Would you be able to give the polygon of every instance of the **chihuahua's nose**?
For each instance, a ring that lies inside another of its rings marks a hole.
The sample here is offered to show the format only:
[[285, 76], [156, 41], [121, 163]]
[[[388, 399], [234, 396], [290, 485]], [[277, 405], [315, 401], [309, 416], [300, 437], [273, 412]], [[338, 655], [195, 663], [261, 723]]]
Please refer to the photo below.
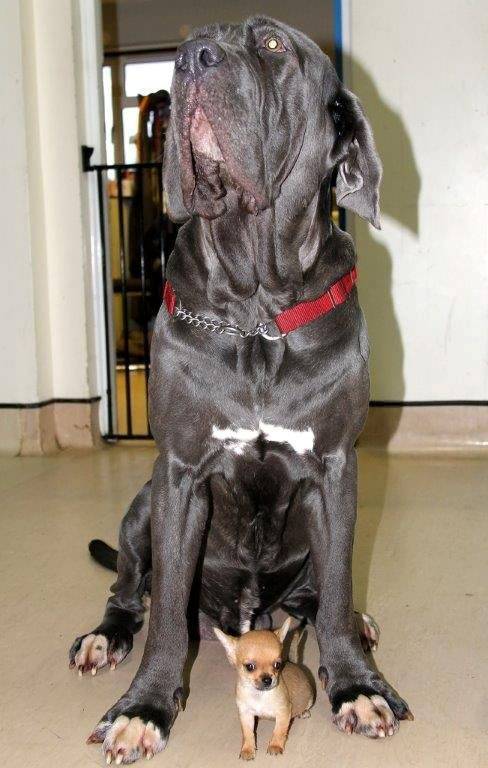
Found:
[[272, 680], [271, 676], [264, 675], [261, 679], [264, 686], [267, 687], [271, 686], [272, 682]]
[[225, 52], [217, 43], [212, 40], [206, 39], [199, 39], [186, 42], [180, 46], [178, 55], [175, 63], [176, 69], [185, 72], [190, 72], [193, 76], [197, 78], [204, 74], [209, 68], [218, 66], [222, 62], [225, 57]]

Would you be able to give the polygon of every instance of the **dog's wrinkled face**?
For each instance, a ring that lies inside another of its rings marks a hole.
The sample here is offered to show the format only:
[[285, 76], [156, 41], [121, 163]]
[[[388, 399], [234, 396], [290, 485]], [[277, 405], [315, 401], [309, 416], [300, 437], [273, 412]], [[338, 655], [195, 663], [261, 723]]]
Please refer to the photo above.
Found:
[[[172, 90], [172, 116], [165, 149], [165, 183], [172, 218], [182, 220], [194, 214], [209, 218], [220, 216], [227, 208], [226, 196], [231, 188], [238, 191], [241, 206], [251, 214], [270, 206], [280, 193], [283, 183], [291, 178], [302, 191], [304, 201], [310, 198], [335, 166], [342, 163], [343, 198], [355, 193], [364, 198], [364, 187], [375, 186], [379, 185], [380, 170], [369, 130], [363, 131], [364, 115], [355, 98], [343, 89], [329, 60], [312, 41], [300, 32], [268, 18], [255, 17], [240, 25], [213, 25], [197, 31], [180, 47], [176, 62]], [[359, 213], [377, 224], [377, 212], [370, 213], [367, 202]], [[361, 161], [367, 153], [373, 157], [373, 164]], [[342, 203], [356, 211], [357, 206]]]
[[298, 53], [292, 31], [267, 19], [252, 19], [241, 26], [213, 25], [197, 31], [180, 48], [176, 62], [172, 93], [172, 119], [179, 150], [183, 199], [186, 208], [210, 217], [220, 214], [225, 208], [224, 196], [227, 185], [232, 185], [240, 192], [243, 205], [253, 212], [266, 207], [290, 170], [302, 144], [305, 127], [308, 89], [302, 57]]
[[262, 691], [271, 690], [277, 686], [283, 664], [283, 643], [289, 628], [291, 619], [287, 618], [282, 627], [274, 631], [266, 630], [256, 630], [250, 631], [237, 638], [227, 635], [217, 628], [214, 629], [216, 636], [225, 648], [229, 661], [236, 669], [241, 684]]

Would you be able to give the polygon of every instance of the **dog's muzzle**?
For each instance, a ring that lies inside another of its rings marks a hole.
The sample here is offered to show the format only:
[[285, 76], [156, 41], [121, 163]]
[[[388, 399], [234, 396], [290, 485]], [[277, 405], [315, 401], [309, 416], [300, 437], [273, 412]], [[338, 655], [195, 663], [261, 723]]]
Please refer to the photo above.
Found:
[[222, 63], [225, 57], [225, 50], [211, 39], [202, 39], [187, 41], [181, 45], [175, 62], [175, 69], [186, 74], [191, 74], [194, 78], [198, 78], [205, 74], [209, 68], [215, 67]]

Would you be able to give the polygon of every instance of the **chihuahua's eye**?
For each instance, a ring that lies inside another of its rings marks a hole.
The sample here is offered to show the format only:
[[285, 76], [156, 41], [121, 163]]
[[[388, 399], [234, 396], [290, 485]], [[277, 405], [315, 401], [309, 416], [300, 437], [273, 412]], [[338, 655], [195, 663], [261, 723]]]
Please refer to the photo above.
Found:
[[254, 671], [256, 668], [255, 664], [253, 663], [247, 663], [243, 665], [247, 671], [250, 672]]
[[281, 669], [282, 665], [282, 662], [280, 661], [276, 661], [273, 663], [273, 667], [276, 671], [277, 670]]
[[282, 52], [287, 51], [283, 43], [279, 37], [275, 36], [271, 36], [266, 38], [264, 42], [264, 47], [268, 50], [272, 52]]

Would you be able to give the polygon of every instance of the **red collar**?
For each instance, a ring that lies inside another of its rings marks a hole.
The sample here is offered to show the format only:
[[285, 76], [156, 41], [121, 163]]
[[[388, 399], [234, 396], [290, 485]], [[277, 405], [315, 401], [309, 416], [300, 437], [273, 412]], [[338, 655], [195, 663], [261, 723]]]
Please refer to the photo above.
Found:
[[357, 280], [357, 271], [354, 267], [318, 297], [314, 299], [297, 303], [277, 315], [273, 320], [279, 331], [281, 336], [270, 336], [266, 324], [260, 324], [252, 331], [243, 331], [236, 326], [231, 326], [220, 321], [194, 315], [189, 311], [177, 305], [176, 295], [170, 282], [166, 281], [164, 289], [163, 299], [169, 314], [179, 317], [187, 322], [211, 331], [221, 333], [228, 333], [245, 337], [249, 336], [260, 335], [272, 340], [280, 338], [326, 314], [346, 301]]

